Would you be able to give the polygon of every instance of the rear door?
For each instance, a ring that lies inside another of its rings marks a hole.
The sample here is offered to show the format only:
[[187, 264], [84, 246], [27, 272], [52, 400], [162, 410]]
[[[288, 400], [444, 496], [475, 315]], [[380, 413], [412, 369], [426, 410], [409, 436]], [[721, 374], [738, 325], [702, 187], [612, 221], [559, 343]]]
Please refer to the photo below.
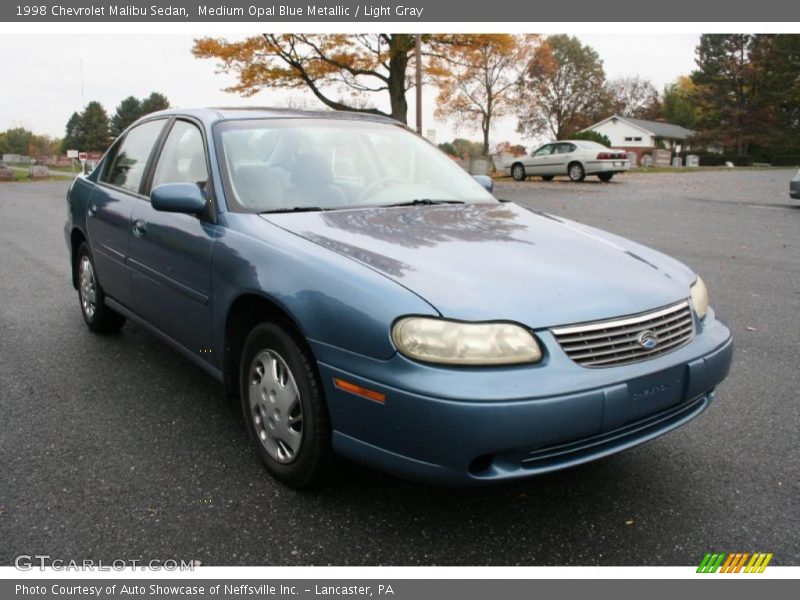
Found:
[[551, 155], [547, 174], [552, 175], [562, 175], [567, 173], [567, 169], [569, 162], [573, 159], [576, 148], [576, 145], [566, 142], [562, 142], [554, 145], [554, 150]]
[[138, 200], [133, 208], [130, 254], [134, 311], [189, 350], [197, 353], [209, 362], [213, 362], [210, 352], [211, 310], [211, 252], [216, 230], [211, 203], [206, 216], [161, 212], [153, 209], [149, 201], [149, 190], [164, 183], [191, 183], [199, 186], [206, 193], [209, 176], [207, 151], [202, 130], [195, 123], [178, 118], [171, 125], [155, 163], [151, 181], [147, 187], [148, 196]]
[[161, 119], [141, 124], [131, 129], [110, 151], [97, 184], [90, 197], [87, 209], [87, 228], [91, 243], [98, 280], [107, 295], [128, 307], [131, 303], [131, 280], [127, 262], [130, 248], [131, 228], [131, 217], [135, 203], [141, 198], [141, 185], [155, 146], [167, 120]]

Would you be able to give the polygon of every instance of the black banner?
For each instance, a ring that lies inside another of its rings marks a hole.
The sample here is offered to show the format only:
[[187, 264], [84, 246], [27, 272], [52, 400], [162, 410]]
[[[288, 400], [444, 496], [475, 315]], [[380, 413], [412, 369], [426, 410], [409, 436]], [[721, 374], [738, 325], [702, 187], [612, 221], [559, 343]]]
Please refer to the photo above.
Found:
[[173, 0], [156, 4], [145, 1], [120, 2], [105, 0], [59, 0], [55, 1], [21, 3], [13, 2], [0, 4], [0, 21], [39, 22], [347, 22], [534, 22], [638, 22], [717, 22], [744, 23], [800, 21], [800, 3], [783, 0], [761, 0], [756, 3], [749, 0], [671, 0], [663, 2], [643, 2], [639, 0], [574, 0], [568, 3], [510, 0], [461, 0], [454, 2], [439, 0], [417, 0], [382, 2], [370, 2], [347, 0], [321, 0], [274, 3], [249, 0]]

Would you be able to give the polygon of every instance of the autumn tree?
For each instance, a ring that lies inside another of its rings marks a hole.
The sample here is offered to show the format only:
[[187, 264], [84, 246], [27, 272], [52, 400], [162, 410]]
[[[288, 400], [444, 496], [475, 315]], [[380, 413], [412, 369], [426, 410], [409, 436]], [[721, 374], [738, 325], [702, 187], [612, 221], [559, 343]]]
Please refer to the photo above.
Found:
[[[221, 72], [236, 74], [238, 82], [225, 90], [250, 97], [263, 89], [309, 90], [326, 107], [337, 110], [355, 111], [387, 115], [406, 123], [408, 110], [406, 92], [412, 84], [407, 72], [414, 58], [415, 41], [413, 34], [267, 34], [238, 41], [230, 41], [220, 38], [204, 38], [195, 40], [193, 51], [195, 57], [218, 60]], [[386, 113], [370, 105], [350, 101], [348, 95], [354, 95], [359, 98], [377, 93], [389, 95], [390, 112]], [[431, 36], [425, 36], [428, 42]]]
[[462, 158], [483, 156], [483, 145], [479, 142], [473, 141], [462, 138], [457, 138], [450, 142], [445, 142], [438, 145], [440, 149], [448, 154]]
[[612, 107], [612, 112], [623, 117], [646, 119], [652, 119], [658, 117], [659, 105], [659, 96], [658, 91], [652, 82], [637, 75], [629, 77], [621, 77], [608, 81], [606, 87]]
[[513, 144], [508, 141], [503, 141], [498, 144], [495, 148], [495, 153], [507, 153], [512, 155], [516, 157], [523, 156], [527, 154], [526, 147], [522, 145], [518, 144]]
[[0, 133], [0, 154], [10, 154], [27, 155], [30, 140], [33, 133], [22, 127], [14, 127]]
[[457, 127], [480, 128], [483, 139], [482, 155], [489, 154], [489, 137], [493, 121], [511, 114], [516, 106], [520, 80], [529, 57], [533, 50], [537, 36], [524, 35], [494, 34], [488, 35], [453, 36], [453, 43], [446, 45], [442, 53], [431, 52], [429, 71], [438, 90], [436, 116], [441, 119], [454, 121]]
[[545, 134], [557, 139], [562, 139], [607, 116], [610, 111], [610, 101], [605, 84], [606, 80], [602, 62], [594, 49], [581, 43], [576, 37], [564, 35], [554, 35], [547, 38], [535, 50], [526, 70], [523, 87], [524, 94], [519, 115], [518, 130], [531, 136]]
[[664, 87], [660, 108], [660, 114], [667, 122], [676, 124], [692, 130], [697, 126], [698, 115], [697, 104], [695, 100], [696, 87], [689, 76], [682, 76]]
[[35, 157], [39, 155], [48, 155], [57, 154], [60, 148], [61, 140], [53, 138], [47, 135], [39, 135], [23, 127], [14, 127], [0, 133], [0, 155], [5, 153], [24, 155]]

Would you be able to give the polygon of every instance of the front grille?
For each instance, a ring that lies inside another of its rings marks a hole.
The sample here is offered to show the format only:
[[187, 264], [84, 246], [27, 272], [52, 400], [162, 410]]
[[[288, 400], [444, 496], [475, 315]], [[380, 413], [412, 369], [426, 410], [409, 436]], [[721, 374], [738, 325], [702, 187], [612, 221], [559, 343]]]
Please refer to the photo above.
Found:
[[[688, 342], [693, 336], [694, 328], [691, 310], [688, 301], [683, 301], [677, 304], [643, 314], [615, 319], [554, 328], [551, 331], [562, 348], [572, 360], [585, 367], [610, 367], [640, 361], [675, 350]], [[655, 339], [655, 345], [649, 348], [646, 344], [649, 338], [651, 344]]]

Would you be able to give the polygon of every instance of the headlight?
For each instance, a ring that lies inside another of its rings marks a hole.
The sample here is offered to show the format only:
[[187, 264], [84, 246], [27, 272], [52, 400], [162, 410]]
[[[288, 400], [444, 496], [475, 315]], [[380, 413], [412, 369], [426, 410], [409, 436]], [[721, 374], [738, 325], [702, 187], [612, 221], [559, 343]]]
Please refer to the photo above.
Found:
[[417, 317], [406, 317], [397, 321], [392, 330], [392, 338], [399, 351], [407, 357], [426, 362], [463, 365], [495, 365], [539, 362], [542, 357], [540, 348], [532, 334], [521, 326], [505, 323], [464, 323], [435, 318]]
[[691, 300], [698, 317], [703, 318], [706, 316], [709, 305], [709, 299], [708, 290], [702, 278], [698, 276], [695, 282], [691, 287]]

